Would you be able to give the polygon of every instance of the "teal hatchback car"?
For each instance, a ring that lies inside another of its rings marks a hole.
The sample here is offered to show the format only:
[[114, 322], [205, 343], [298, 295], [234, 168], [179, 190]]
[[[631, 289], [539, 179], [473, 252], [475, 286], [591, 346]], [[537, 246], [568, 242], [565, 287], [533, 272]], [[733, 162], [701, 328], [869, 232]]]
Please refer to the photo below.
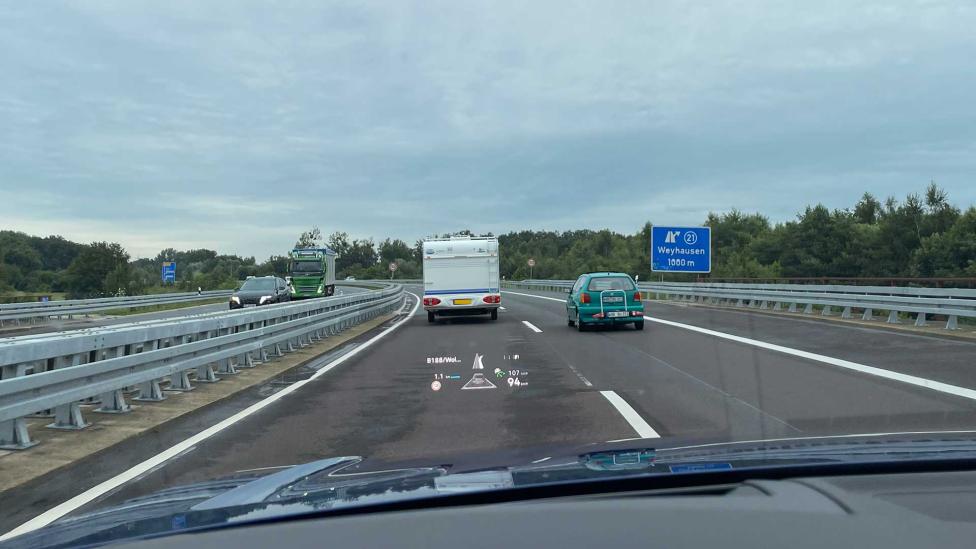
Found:
[[644, 330], [644, 310], [640, 292], [632, 278], [624, 273], [601, 272], [583, 274], [576, 281], [567, 299], [566, 306], [569, 326], [576, 326], [580, 332], [591, 326], [609, 326], [621, 324], [633, 323], [637, 330]]

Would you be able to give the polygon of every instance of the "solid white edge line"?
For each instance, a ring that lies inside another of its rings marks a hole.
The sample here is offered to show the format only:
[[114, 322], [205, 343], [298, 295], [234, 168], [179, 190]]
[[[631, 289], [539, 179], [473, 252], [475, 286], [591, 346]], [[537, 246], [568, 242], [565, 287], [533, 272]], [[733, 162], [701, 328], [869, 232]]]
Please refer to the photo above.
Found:
[[40, 514], [1, 536], [1, 541], [41, 528], [88, 503], [161, 465], [167, 461], [280, 399], [319, 377], [359, 353], [412, 319], [421, 302], [420, 298], [411, 292], [404, 292], [415, 297], [414, 311], [395, 324], [317, 371], [309, 378], [296, 382], [214, 425], [113, 477]]
[[640, 438], [659, 438], [660, 436], [627, 402], [614, 391], [599, 391], [631, 426]]
[[[753, 346], [862, 373], [904, 383], [971, 400], [976, 400], [976, 390], [970, 389], [867, 365], [779, 345], [686, 324], [645, 316], [644, 320], [664, 325], [688, 330], [723, 339]], [[507, 292], [514, 294], [560, 302], [564, 301], [556, 298], [515, 292]]]
[[976, 390], [969, 389], [919, 377], [814, 353], [743, 337], [680, 323], [644, 316], [645, 320], [669, 326], [690, 330], [707, 335], [754, 346], [768, 350], [823, 363], [858, 372], [904, 383], [976, 401]]
[[522, 323], [526, 326], [532, 330], [537, 333], [542, 333], [543, 331], [528, 321], [523, 320]]

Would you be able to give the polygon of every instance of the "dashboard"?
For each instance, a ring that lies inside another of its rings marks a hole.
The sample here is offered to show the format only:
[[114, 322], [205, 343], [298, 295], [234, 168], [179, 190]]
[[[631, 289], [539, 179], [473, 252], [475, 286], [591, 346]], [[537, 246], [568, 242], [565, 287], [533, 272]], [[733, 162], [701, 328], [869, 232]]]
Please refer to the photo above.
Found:
[[548, 498], [477, 505], [433, 506], [429, 508], [337, 516], [322, 516], [190, 533], [132, 542], [121, 546], [145, 548], [194, 547], [372, 547], [547, 547], [580, 548], [628, 546], [674, 548], [686, 547], [733, 548], [779, 547], [824, 549], [834, 547], [881, 548], [976, 547], [976, 472], [965, 471], [756, 480], [717, 486]]

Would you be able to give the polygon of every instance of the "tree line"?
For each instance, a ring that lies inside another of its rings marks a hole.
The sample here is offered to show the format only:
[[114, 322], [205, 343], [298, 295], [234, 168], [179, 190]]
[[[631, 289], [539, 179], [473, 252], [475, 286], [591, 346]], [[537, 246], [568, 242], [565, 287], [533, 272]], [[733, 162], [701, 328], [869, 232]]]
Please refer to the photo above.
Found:
[[[806, 207], [791, 220], [774, 224], [763, 214], [737, 211], [709, 214], [703, 223], [712, 228], [713, 277], [976, 277], [976, 207], [963, 210], [949, 202], [946, 192], [933, 183], [922, 194], [909, 194], [903, 201], [888, 197], [884, 202], [867, 192], [850, 208], [831, 210], [820, 204]], [[38, 237], [3, 229], [0, 233], [0, 292], [64, 292], [73, 298], [183, 290], [232, 288], [248, 276], [287, 275], [287, 255], [274, 255], [259, 263], [254, 257], [221, 254], [213, 250], [162, 250], [155, 257], [132, 260], [121, 244], [105, 242], [75, 243], [58, 236]], [[649, 264], [651, 222], [632, 235], [607, 230], [519, 231], [499, 235], [501, 275], [509, 279], [537, 278], [570, 279], [585, 271], [619, 270], [648, 279], [651, 275]], [[337, 277], [390, 278], [389, 263], [397, 263], [396, 279], [422, 277], [422, 240], [411, 245], [400, 239], [353, 238], [339, 230], [326, 237], [315, 227], [299, 236], [295, 247], [328, 246], [337, 252]], [[164, 286], [159, 279], [163, 261], [177, 261], [177, 284]], [[531, 270], [526, 261], [532, 257], [536, 264]], [[469, 229], [454, 234], [473, 234]]]

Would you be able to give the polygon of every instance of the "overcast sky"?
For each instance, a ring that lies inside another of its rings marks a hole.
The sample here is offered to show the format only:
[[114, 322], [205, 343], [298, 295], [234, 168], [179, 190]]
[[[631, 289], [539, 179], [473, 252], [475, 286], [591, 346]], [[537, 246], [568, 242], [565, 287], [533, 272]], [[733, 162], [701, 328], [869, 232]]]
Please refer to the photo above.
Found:
[[466, 1], [276, 2], [274, 7], [237, 1], [120, 2], [4, 2], [0, 14], [0, 228], [83, 241], [119, 241], [136, 257], [152, 256], [164, 247], [205, 247], [262, 258], [289, 250], [299, 232], [312, 225], [357, 236], [415, 238], [465, 228], [496, 233], [522, 229], [605, 228], [633, 233], [643, 224], [700, 224], [709, 211], [756, 210], [777, 221], [789, 219], [808, 202], [850, 207], [864, 191], [901, 197], [936, 180], [961, 207], [976, 201], [976, 2], [952, 2], [676, 2]]

